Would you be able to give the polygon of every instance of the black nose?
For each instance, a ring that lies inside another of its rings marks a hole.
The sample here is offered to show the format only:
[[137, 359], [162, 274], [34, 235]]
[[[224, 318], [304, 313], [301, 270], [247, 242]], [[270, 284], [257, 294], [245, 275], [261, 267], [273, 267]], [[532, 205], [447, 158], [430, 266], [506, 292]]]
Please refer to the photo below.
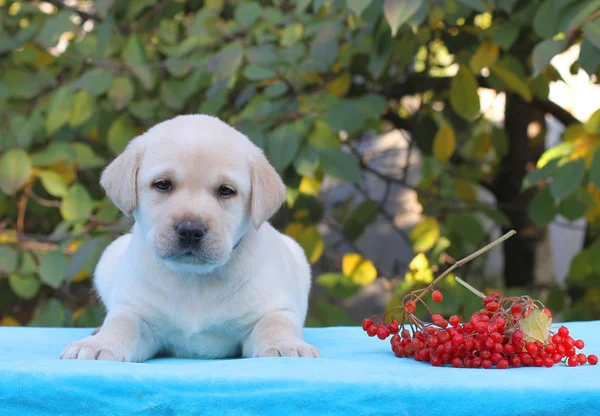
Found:
[[207, 227], [203, 224], [199, 222], [189, 221], [181, 221], [176, 227], [176, 231], [180, 238], [180, 241], [185, 244], [190, 246], [199, 243], [207, 231]]

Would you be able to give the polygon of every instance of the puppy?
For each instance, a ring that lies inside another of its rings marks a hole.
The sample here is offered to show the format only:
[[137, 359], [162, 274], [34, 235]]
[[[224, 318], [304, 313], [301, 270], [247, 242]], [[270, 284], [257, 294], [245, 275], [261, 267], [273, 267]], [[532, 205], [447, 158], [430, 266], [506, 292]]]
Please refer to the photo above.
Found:
[[217, 118], [204, 115], [185, 115], [160, 123], [130, 142], [124, 152], [105, 169], [100, 181], [108, 196], [127, 215], [133, 215], [135, 222], [131, 233], [118, 238], [103, 253], [95, 271], [94, 286], [107, 310], [105, 321], [97, 333], [67, 346], [60, 358], [142, 362], [158, 354], [189, 358], [262, 357], [320, 357], [317, 348], [304, 342], [302, 333], [311, 283], [310, 268], [303, 250], [296, 242], [275, 230], [267, 221], [285, 201], [285, 186], [260, 149], [245, 136]]

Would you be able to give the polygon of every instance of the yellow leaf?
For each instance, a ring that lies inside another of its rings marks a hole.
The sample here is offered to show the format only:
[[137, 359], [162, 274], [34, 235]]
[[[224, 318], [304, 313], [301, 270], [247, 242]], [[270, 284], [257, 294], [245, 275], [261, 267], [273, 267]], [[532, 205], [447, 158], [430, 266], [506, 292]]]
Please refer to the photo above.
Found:
[[447, 162], [450, 158], [454, 152], [456, 148], [456, 139], [455, 134], [452, 128], [448, 123], [444, 123], [439, 129], [435, 136], [433, 146], [433, 153], [436, 158], [442, 162]]
[[0, 244], [9, 244], [14, 243], [17, 241], [16, 230], [5, 230], [0, 232]]
[[341, 97], [347, 94], [350, 88], [351, 84], [351, 75], [349, 72], [345, 72], [328, 83], [326, 85], [327, 90], [337, 97]]
[[296, 240], [303, 248], [310, 263], [313, 264], [317, 262], [323, 253], [324, 249], [324, 243], [321, 235], [317, 228], [313, 226], [304, 229], [300, 234]]
[[297, 239], [301, 233], [304, 228], [304, 226], [300, 223], [291, 223], [284, 229], [284, 233], [294, 239]]
[[469, 62], [469, 65], [472, 71], [477, 74], [484, 68], [489, 67], [495, 64], [498, 58], [499, 54], [499, 47], [495, 44], [489, 40], [485, 40], [476, 51], [472, 56]]
[[373, 263], [369, 260], [363, 258], [360, 254], [354, 253], [347, 253], [342, 260], [342, 270], [343, 274], [351, 278], [356, 283], [362, 285], [367, 285], [373, 282], [377, 276], [377, 272]]
[[74, 182], [77, 174], [76, 170], [76, 166], [73, 164], [68, 164], [64, 162], [59, 162], [50, 166], [49, 170], [53, 171], [59, 174], [63, 179], [66, 184], [70, 184]]
[[456, 74], [452, 79], [450, 86], [450, 104], [453, 110], [464, 119], [468, 120], [472, 120], [479, 114], [481, 105], [478, 93], [478, 83], [472, 72], [464, 65], [460, 65]]
[[432, 217], [427, 217], [420, 223], [414, 227], [410, 235], [410, 239], [413, 245], [414, 252], [423, 252], [432, 248], [440, 237], [440, 227], [438, 221]]
[[535, 309], [525, 318], [521, 318], [518, 324], [524, 335], [523, 339], [527, 342], [532, 342], [539, 341], [546, 344], [548, 339], [550, 328], [553, 320], [547, 316], [544, 312], [539, 309]]
[[508, 89], [520, 95], [526, 102], [531, 102], [532, 98], [532, 94], [526, 83], [515, 74], [507, 69], [495, 65], [490, 68], [491, 72], [502, 80], [502, 81]]
[[490, 134], [484, 134], [475, 138], [472, 144], [472, 149], [473, 155], [477, 160], [481, 160], [486, 157], [491, 149], [492, 145], [491, 136]]
[[305, 194], [314, 196], [318, 196], [321, 184], [321, 181], [315, 178], [304, 176], [301, 181], [299, 188], [300, 192]]
[[0, 321], [0, 326], [20, 326], [20, 323], [15, 319], [11, 317], [7, 316], [4, 316]]
[[427, 258], [424, 253], [418, 253], [413, 259], [408, 266], [408, 270], [405, 276], [405, 281], [412, 283], [417, 283], [428, 284], [432, 282], [434, 278], [432, 270], [429, 266], [429, 262]]
[[569, 156], [569, 160], [574, 160], [579, 158], [583, 158], [588, 169], [590, 168], [593, 157], [596, 151], [600, 145], [600, 140], [596, 137], [590, 135], [586, 135], [581, 138], [575, 141], [575, 145], [573, 151]]
[[85, 270], [81, 270], [81, 271], [77, 273], [73, 279], [73, 282], [79, 282], [88, 279], [90, 276], [89, 272], [88, 272]]

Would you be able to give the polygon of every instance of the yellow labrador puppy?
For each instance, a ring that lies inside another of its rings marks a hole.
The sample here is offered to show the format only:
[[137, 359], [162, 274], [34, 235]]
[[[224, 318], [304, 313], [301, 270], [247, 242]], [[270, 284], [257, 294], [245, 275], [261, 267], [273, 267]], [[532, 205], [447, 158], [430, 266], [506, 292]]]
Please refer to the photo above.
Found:
[[310, 268], [302, 248], [291, 239], [275, 230], [267, 221], [279, 208], [285, 199], [285, 188], [279, 176], [258, 147], [245, 136], [219, 119], [204, 115], [185, 115], [160, 123], [130, 142], [125, 151], [102, 172], [101, 184], [112, 201], [127, 215], [133, 215], [135, 222], [132, 232], [117, 239], [104, 252], [95, 271], [94, 286], [107, 310], [107, 316], [97, 334], [68, 345], [60, 358], [141, 362], [161, 353], [178, 357], [212, 358], [233, 357], [319, 357], [318, 349], [304, 342], [302, 334], [311, 282]]

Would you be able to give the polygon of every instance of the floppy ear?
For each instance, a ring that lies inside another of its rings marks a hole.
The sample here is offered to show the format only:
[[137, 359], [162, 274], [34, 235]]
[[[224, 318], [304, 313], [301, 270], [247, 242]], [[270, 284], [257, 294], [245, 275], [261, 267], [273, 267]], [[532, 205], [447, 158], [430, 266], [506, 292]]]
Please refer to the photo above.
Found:
[[285, 185], [276, 171], [261, 151], [254, 158], [251, 165], [251, 213], [253, 226], [257, 229], [275, 213], [285, 201], [286, 193]]
[[137, 174], [139, 167], [141, 156], [141, 148], [134, 139], [119, 156], [115, 159], [106, 167], [101, 176], [100, 183], [108, 196], [119, 209], [129, 217], [134, 211], [137, 203]]

